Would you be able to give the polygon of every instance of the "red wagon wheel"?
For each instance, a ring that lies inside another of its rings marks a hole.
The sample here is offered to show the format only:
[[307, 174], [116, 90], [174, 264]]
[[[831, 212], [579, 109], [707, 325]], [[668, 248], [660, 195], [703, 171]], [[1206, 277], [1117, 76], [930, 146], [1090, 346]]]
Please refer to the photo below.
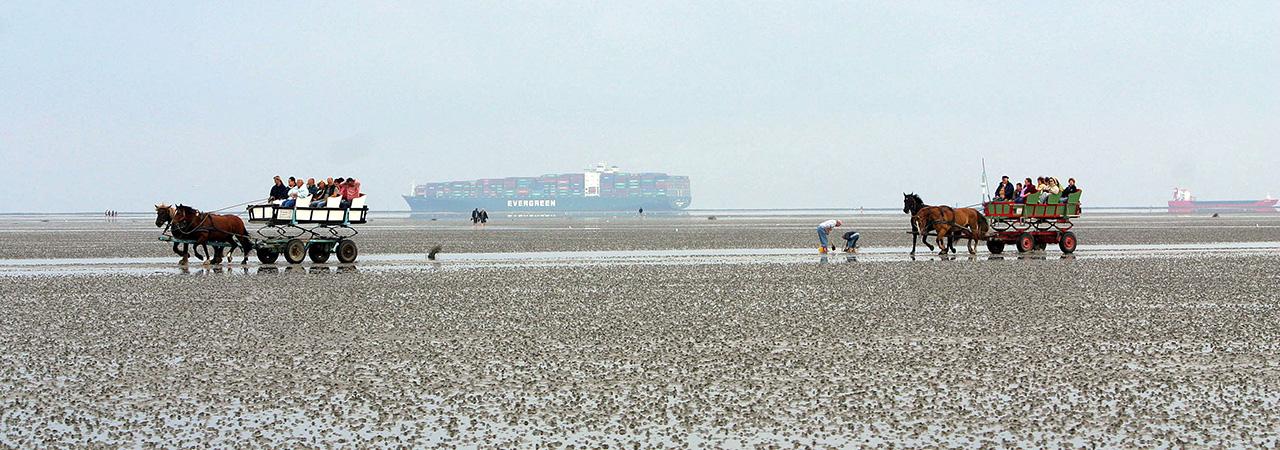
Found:
[[1066, 254], [1072, 254], [1076, 249], [1078, 242], [1077, 238], [1073, 232], [1065, 232], [1060, 236], [1059, 243], [1060, 250]]
[[1022, 233], [1018, 238], [1016, 243], [1018, 251], [1023, 253], [1035, 250], [1037, 245], [1035, 237], [1030, 233]]

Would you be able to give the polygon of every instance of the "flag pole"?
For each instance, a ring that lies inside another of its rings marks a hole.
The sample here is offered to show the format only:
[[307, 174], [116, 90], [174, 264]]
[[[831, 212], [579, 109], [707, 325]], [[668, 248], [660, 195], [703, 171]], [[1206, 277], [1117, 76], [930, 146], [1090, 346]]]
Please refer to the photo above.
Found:
[[988, 183], [987, 174], [985, 166], [985, 158], [982, 158], [982, 163], [981, 188], [982, 200], [985, 204], [985, 202], [989, 201], [988, 188]]

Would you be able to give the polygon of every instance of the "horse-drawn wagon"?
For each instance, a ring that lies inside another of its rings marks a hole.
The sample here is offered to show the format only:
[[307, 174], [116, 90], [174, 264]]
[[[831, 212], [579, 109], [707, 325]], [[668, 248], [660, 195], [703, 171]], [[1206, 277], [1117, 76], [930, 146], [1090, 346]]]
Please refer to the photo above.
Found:
[[[186, 206], [157, 205], [157, 227], [168, 224], [159, 239], [174, 243], [174, 252], [182, 256], [182, 264], [187, 262], [186, 245], [213, 246], [216, 252], [212, 257], [212, 263], [220, 263], [223, 250], [243, 249], [246, 257], [249, 249], [253, 249], [262, 263], [273, 264], [282, 254], [290, 264], [299, 264], [309, 257], [314, 263], [325, 263], [334, 253], [340, 263], [353, 263], [358, 255], [358, 248], [352, 238], [359, 232], [350, 225], [367, 223], [368, 215], [365, 195], [352, 200], [349, 207], [342, 207], [338, 198], [330, 198], [324, 207], [294, 206], [285, 207], [277, 203], [248, 205], [249, 222], [263, 225], [257, 232], [260, 238], [250, 237], [238, 215], [200, 212]], [[184, 245], [180, 252], [178, 245]]]
[[1043, 199], [1028, 199], [1026, 203], [1004, 202], [989, 202], [984, 205], [984, 212], [991, 224], [992, 234], [987, 237], [987, 248], [993, 255], [1002, 253], [1006, 245], [1014, 245], [1020, 253], [1044, 249], [1049, 244], [1057, 244], [1063, 253], [1069, 254], [1075, 252], [1078, 242], [1077, 236], [1070, 230], [1074, 227], [1070, 219], [1080, 216], [1080, 192], [1069, 194], [1065, 199], [1056, 194], [1050, 195]]
[[248, 207], [249, 222], [266, 224], [256, 232], [263, 238], [254, 241], [258, 259], [264, 263], [274, 263], [281, 254], [289, 263], [298, 264], [308, 257], [315, 263], [324, 263], [335, 253], [340, 263], [353, 263], [358, 255], [358, 248], [352, 239], [358, 232], [350, 225], [366, 223], [368, 211], [364, 196], [353, 199], [349, 208], [340, 207], [336, 198], [331, 199], [324, 207], [286, 207], [275, 204], [252, 205]]

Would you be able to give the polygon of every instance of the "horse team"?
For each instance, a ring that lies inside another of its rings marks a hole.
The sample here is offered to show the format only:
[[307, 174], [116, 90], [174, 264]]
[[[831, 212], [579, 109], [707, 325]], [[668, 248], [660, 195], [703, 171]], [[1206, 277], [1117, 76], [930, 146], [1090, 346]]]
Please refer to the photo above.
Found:
[[[214, 252], [210, 263], [221, 264], [223, 256], [223, 247], [229, 248], [226, 256], [229, 262], [236, 248], [244, 249], [241, 264], [247, 263], [249, 251], [254, 248], [243, 221], [239, 216], [231, 214], [217, 214], [200, 212], [188, 206], [156, 204], [156, 227], [167, 226], [175, 239], [194, 242], [192, 250], [198, 259], [205, 260], [198, 250], [203, 247], [207, 256], [208, 252], [208, 244], [214, 244]], [[187, 264], [189, 257], [187, 244], [183, 244], [182, 250], [179, 250], [179, 242], [173, 242], [173, 252], [182, 257], [180, 264]]]
[[918, 195], [904, 193], [904, 205], [903, 212], [912, 215], [911, 225], [913, 237], [912, 254], [916, 251], [917, 237], [931, 252], [933, 248], [928, 241], [929, 232], [936, 234], [936, 242], [940, 250], [939, 254], [944, 255], [950, 252], [955, 252], [954, 241], [959, 238], [968, 239], [968, 249], [970, 254], [976, 254], [977, 241], [986, 240], [990, 225], [985, 216], [975, 208], [956, 208], [944, 205], [936, 206], [926, 205]]

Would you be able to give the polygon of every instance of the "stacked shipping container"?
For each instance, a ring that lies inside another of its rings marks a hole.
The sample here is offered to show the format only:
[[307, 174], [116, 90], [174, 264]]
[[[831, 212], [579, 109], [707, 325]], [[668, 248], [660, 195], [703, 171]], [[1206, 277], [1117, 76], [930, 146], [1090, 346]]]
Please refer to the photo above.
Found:
[[[416, 186], [412, 195], [405, 197], [413, 210], [434, 211], [471, 210], [464, 205], [490, 205], [489, 209], [502, 210], [501, 205], [521, 206], [534, 205], [540, 208], [596, 210], [624, 210], [636, 208], [663, 209], [684, 209], [690, 202], [689, 179], [684, 176], [673, 176], [662, 173], [623, 173], [611, 172], [552, 174], [534, 177], [487, 178], [478, 180], [431, 183]], [[555, 200], [528, 202], [522, 200]]]

